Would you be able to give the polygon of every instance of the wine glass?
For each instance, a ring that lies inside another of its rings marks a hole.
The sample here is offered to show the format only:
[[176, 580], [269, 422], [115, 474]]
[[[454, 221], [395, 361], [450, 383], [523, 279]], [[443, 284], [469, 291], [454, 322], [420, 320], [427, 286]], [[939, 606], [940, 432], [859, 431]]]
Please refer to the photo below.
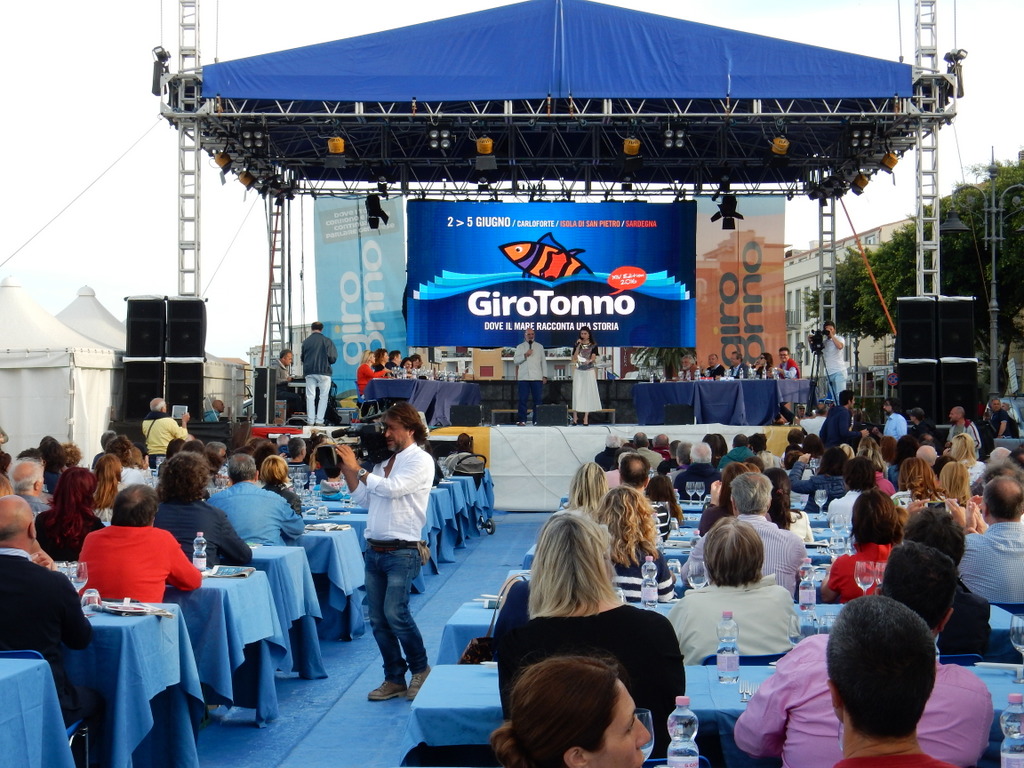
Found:
[[814, 491], [814, 500], [820, 513], [825, 511], [824, 507], [828, 499], [828, 490], [821, 488]]
[[874, 563], [869, 561], [859, 561], [855, 564], [854, 577], [855, 581], [865, 595], [875, 582], [875, 570]]
[[86, 561], [78, 561], [69, 564], [68, 572], [68, 576], [77, 592], [80, 592], [88, 580], [88, 569]]
[[654, 747], [655, 738], [654, 734], [652, 713], [649, 709], [637, 708], [635, 711], [635, 716], [639, 725], [646, 729], [648, 736], [647, 741], [639, 748], [644, 756], [644, 761], [648, 759]]
[[691, 481], [687, 481], [685, 484], [685, 489], [688, 497], [688, 501], [692, 503], [694, 501], [695, 491], [695, 483]]
[[812, 475], [816, 475], [820, 464], [820, 458], [812, 457], [809, 461], [808, 465]]
[[[1010, 629], [1009, 634], [1010, 640], [1015, 649], [1024, 656], [1024, 615], [1016, 614], [1011, 617]], [[1024, 685], [1024, 667], [1022, 667], [1021, 672], [1012, 682]]]
[[688, 568], [687, 581], [690, 587], [694, 589], [698, 589], [702, 588], [708, 584], [708, 578], [705, 566], [702, 561], [695, 561], [691, 560], [688, 564]]
[[886, 561], [874, 561], [875, 584], [880, 587], [884, 578], [884, 575], [886, 567]]
[[788, 627], [788, 639], [793, 646], [797, 645], [803, 637], [801, 627], [801, 617], [794, 612], [789, 616]]

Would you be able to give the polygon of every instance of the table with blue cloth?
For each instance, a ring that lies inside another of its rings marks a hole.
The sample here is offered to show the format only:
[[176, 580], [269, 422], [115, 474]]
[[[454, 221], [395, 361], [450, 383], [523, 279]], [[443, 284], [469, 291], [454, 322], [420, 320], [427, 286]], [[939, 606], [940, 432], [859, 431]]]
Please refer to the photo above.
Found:
[[322, 616], [305, 549], [297, 546], [261, 546], [254, 549], [251, 565], [267, 574], [279, 618], [287, 642], [286, 653], [277, 668], [287, 675], [294, 671], [303, 679], [321, 679], [327, 677], [322, 657], [316, 623]]
[[364, 392], [364, 400], [406, 400], [425, 416], [428, 425], [450, 426], [450, 409], [452, 405], [478, 405], [481, 401], [481, 394], [479, 385], [467, 382], [450, 382], [416, 379], [396, 379], [378, 378], [369, 381]]
[[453, 477], [440, 483], [436, 488], [442, 492], [447, 491], [451, 497], [454, 513], [454, 520], [456, 527], [456, 536], [455, 547], [462, 547], [470, 535], [477, 533], [476, 521], [473, 515], [473, 498], [476, 491], [474, 481], [467, 477]]
[[364, 566], [359, 538], [354, 528], [345, 530], [323, 531], [308, 531], [296, 541], [305, 550], [316, 588], [321, 612], [323, 616], [318, 625], [319, 638], [326, 640], [341, 639], [350, 640], [365, 633], [365, 622], [360, 600], [354, 596], [364, 583]]
[[286, 653], [287, 639], [274, 606], [274, 597], [265, 573], [257, 571], [246, 578], [205, 578], [201, 588], [184, 592], [168, 586], [164, 601], [179, 605], [188, 630], [207, 703], [255, 709], [255, 725], [260, 726], [279, 715], [275, 673]]
[[22, 768], [75, 768], [50, 667], [44, 659], [5, 659], [0, 659], [0, 750], [5, 764]]
[[108, 768], [143, 768], [199, 766], [196, 743], [204, 710], [202, 689], [186, 624], [180, 615], [178, 605], [161, 605], [174, 614], [174, 618], [147, 616], [120, 616], [103, 613], [92, 615], [93, 639], [85, 649], [64, 651], [64, 664], [70, 680], [75, 684], [97, 690], [106, 702], [100, 764]]
[[[426, 514], [427, 521], [421, 533], [422, 539], [428, 542], [432, 553], [432, 571], [438, 573], [437, 563], [454, 562], [454, 549], [456, 548], [457, 530], [453, 506], [446, 502], [445, 495], [450, 499], [450, 493], [433, 488], [429, 499]], [[346, 506], [343, 502], [333, 501], [326, 501], [329, 517], [328, 522], [351, 525], [355, 529], [360, 543], [361, 551], [365, 551], [366, 546], [364, 533], [368, 520], [368, 511], [366, 507]], [[315, 516], [303, 515], [304, 522], [308, 523], [325, 522], [316, 520]]]
[[778, 414], [778, 407], [781, 402], [806, 403], [813, 397], [813, 383], [809, 380], [757, 380], [753, 379], [686, 382], [636, 383], [632, 391], [639, 425], [659, 425], [664, 423], [664, 405], [669, 404], [692, 405], [696, 423], [717, 423], [734, 426], [767, 425], [773, 424]]

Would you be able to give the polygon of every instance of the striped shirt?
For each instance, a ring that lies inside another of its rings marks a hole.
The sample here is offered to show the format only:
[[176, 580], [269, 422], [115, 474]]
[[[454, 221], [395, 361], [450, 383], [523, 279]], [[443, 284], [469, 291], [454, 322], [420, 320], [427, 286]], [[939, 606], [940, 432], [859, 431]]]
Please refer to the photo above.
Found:
[[[641, 550], [638, 554], [641, 563], [627, 566], [614, 563], [615, 575], [614, 586], [622, 590], [628, 603], [641, 603], [641, 588], [642, 584], [641, 565], [644, 561], [644, 554]], [[674, 597], [674, 576], [668, 568], [664, 555], [659, 554], [654, 561], [657, 566], [658, 598], [659, 602], [670, 602]]]
[[984, 534], [967, 534], [965, 553], [960, 564], [961, 579], [970, 590], [992, 602], [1015, 603], [1024, 603], [1024, 522], [994, 522]]

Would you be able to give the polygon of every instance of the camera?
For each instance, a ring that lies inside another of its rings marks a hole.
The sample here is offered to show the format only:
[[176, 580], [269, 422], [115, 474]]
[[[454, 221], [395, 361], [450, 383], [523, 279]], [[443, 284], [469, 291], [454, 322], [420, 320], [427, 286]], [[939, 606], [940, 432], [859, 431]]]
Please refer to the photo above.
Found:
[[390, 458], [393, 453], [387, 446], [385, 435], [386, 426], [380, 421], [354, 424], [346, 428], [339, 429], [332, 432], [332, 437], [351, 447], [360, 463], [368, 461], [374, 464], [382, 463]]
[[828, 332], [821, 329], [814, 329], [809, 335], [809, 345], [812, 353], [821, 353], [824, 348], [825, 339]]

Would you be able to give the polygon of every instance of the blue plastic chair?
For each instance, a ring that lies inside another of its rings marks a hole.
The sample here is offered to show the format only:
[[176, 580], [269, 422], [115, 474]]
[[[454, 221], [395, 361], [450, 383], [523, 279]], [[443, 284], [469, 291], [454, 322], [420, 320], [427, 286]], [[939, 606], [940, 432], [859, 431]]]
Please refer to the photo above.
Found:
[[971, 666], [983, 660], [983, 656], [976, 654], [948, 654], [939, 656], [940, 664], [964, 666]]
[[[84, 720], [79, 720], [66, 727], [66, 733], [70, 747], [76, 737], [82, 737], [84, 744], [84, 765], [89, 766], [89, 732]], [[17, 659], [44, 660], [44, 656], [38, 651], [25, 649], [27, 650], [10, 650], [0, 651], [0, 658]]]
[[[776, 654], [748, 655], [739, 655], [739, 666], [766, 666], [777, 661], [783, 657], [786, 653], [778, 653]], [[716, 655], [713, 654], [703, 658], [702, 665], [707, 666], [716, 666]]]

